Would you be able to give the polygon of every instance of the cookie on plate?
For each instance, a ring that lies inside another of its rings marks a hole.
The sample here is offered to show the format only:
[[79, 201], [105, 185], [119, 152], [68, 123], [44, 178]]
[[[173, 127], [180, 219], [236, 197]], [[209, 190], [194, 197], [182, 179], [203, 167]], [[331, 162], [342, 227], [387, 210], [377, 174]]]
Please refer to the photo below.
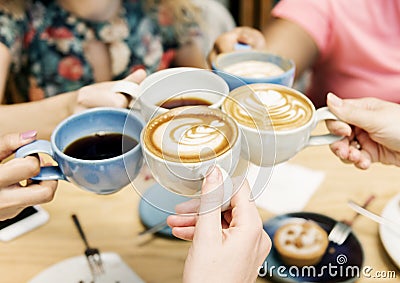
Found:
[[287, 265], [306, 266], [318, 264], [322, 258], [328, 246], [329, 242], [327, 232], [315, 222], [311, 220], [300, 220], [285, 224], [278, 228], [274, 236], [274, 245], [283, 262]]

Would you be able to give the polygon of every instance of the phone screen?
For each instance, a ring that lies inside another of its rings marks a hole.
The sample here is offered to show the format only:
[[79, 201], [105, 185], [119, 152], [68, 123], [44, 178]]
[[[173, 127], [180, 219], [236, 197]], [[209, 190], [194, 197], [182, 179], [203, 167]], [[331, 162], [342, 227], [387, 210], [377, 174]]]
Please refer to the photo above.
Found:
[[21, 220], [34, 214], [38, 212], [34, 207], [30, 206], [21, 211], [18, 215], [13, 218], [2, 221], [0, 221], [0, 230], [5, 228]]

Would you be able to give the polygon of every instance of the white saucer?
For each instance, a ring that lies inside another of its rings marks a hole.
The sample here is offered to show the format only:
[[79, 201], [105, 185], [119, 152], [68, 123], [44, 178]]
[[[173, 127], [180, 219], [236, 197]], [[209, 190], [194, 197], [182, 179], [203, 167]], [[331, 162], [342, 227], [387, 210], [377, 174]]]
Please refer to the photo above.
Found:
[[[379, 232], [381, 240], [385, 249], [387, 253], [399, 269], [400, 267], [400, 234], [393, 230], [388, 227], [381, 224], [379, 228]], [[385, 207], [382, 212], [381, 216], [388, 219], [400, 224], [400, 194], [398, 194], [390, 200]]]
[[[93, 282], [92, 276], [85, 256], [79, 256], [75, 257], [69, 258], [53, 265], [40, 273], [27, 283], [55, 283], [53, 282], [62, 283], [89, 283]], [[102, 253], [101, 255], [105, 271], [105, 273], [96, 279], [95, 283], [144, 283], [144, 281], [121, 259], [119, 255], [114, 253]]]

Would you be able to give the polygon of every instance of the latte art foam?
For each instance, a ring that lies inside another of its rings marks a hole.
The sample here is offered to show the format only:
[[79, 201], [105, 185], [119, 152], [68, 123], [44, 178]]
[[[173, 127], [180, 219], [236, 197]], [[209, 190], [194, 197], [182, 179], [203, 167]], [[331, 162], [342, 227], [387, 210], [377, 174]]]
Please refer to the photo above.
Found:
[[144, 140], [147, 147], [151, 152], [157, 156], [166, 160], [177, 162], [198, 162], [208, 160], [220, 155], [229, 150], [231, 146], [236, 141], [237, 131], [234, 126], [233, 120], [229, 120], [229, 117], [225, 117], [221, 113], [217, 115], [217, 110], [201, 107], [206, 112], [202, 113], [185, 113], [185, 109], [189, 109], [191, 107], [181, 107], [172, 110], [150, 121], [144, 132]]
[[310, 121], [313, 113], [313, 109], [307, 101], [299, 95], [293, 92], [277, 87], [266, 86], [262, 84], [254, 84], [254, 85], [242, 87], [237, 89], [230, 94], [230, 99], [225, 100], [223, 106], [224, 111], [242, 125], [263, 130], [286, 130], [300, 127]]
[[238, 76], [250, 78], [260, 78], [280, 75], [285, 72], [281, 67], [273, 63], [269, 62], [250, 60], [244, 61], [232, 64], [223, 68], [225, 72]]

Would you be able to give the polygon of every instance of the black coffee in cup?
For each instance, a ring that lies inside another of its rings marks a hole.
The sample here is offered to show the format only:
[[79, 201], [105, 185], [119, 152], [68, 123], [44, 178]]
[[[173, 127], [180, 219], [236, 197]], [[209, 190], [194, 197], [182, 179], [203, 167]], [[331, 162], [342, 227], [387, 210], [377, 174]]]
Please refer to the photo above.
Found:
[[204, 99], [196, 97], [174, 97], [159, 103], [158, 106], [163, 107], [161, 108], [171, 109], [183, 106], [197, 106], [201, 105], [208, 106], [212, 105], [212, 103]]
[[64, 149], [64, 153], [69, 156], [74, 158], [86, 160], [99, 160], [112, 158], [123, 154], [129, 151], [135, 147], [138, 143], [138, 141], [131, 137], [120, 133], [96, 133], [96, 134], [85, 136], [76, 140], [70, 144]]

